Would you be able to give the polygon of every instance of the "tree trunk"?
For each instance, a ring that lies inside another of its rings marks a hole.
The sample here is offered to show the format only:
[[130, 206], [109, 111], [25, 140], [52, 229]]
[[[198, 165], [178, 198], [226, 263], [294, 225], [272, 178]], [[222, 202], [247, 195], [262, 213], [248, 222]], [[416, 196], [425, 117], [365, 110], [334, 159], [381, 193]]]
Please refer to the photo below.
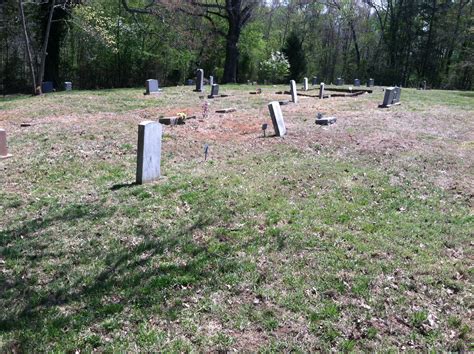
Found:
[[45, 67], [49, 37], [51, 26], [55, 5], [55, 0], [51, 0], [51, 6], [48, 17], [48, 20], [44, 37], [41, 55], [40, 62], [40, 68], [38, 74], [38, 84], [41, 85], [43, 81], [44, 77]]
[[25, 46], [27, 53], [28, 61], [30, 69], [33, 87], [33, 94], [36, 94], [37, 91], [36, 82], [35, 72], [32, 57], [31, 50], [29, 42], [29, 38], [26, 25], [26, 21], [23, 7], [23, 3], [22, 0], [19, 0], [19, 4], [20, 16], [22, 23]]
[[237, 71], [239, 55], [238, 43], [240, 35], [240, 29], [230, 26], [228, 33], [226, 37], [226, 55], [224, 68], [223, 83], [237, 83]]

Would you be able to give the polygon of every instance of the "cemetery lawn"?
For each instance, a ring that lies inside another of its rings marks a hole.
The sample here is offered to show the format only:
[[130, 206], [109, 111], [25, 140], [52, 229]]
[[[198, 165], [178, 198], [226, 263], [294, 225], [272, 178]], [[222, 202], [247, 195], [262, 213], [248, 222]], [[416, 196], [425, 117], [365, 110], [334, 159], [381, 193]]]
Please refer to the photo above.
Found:
[[[258, 351], [373, 350], [473, 350], [474, 140], [474, 96], [472, 92], [402, 90], [401, 105], [387, 109], [376, 108], [383, 101], [382, 89], [354, 98], [325, 98], [300, 97], [298, 105], [281, 106], [289, 134], [284, 138], [262, 137], [261, 124], [267, 123], [272, 134], [267, 102], [290, 98], [273, 92], [289, 88], [265, 86], [261, 95], [249, 95], [256, 86], [221, 86], [220, 93], [231, 93], [231, 97], [209, 100], [209, 117], [202, 119], [204, 101], [189, 87], [166, 88], [159, 96], [143, 96], [142, 89], [79, 91], [34, 97], [19, 96], [0, 99], [0, 127], [6, 129], [12, 158], [0, 161], [0, 352], [85, 351], [199, 351], [222, 350]], [[164, 126], [162, 166], [163, 178], [153, 184], [135, 185], [137, 123], [182, 112], [198, 117], [178, 127]], [[337, 123], [329, 128], [314, 125], [316, 112], [337, 117]], [[235, 113], [215, 114], [215, 109], [237, 107]], [[208, 161], [203, 161], [203, 145], [210, 144]]]

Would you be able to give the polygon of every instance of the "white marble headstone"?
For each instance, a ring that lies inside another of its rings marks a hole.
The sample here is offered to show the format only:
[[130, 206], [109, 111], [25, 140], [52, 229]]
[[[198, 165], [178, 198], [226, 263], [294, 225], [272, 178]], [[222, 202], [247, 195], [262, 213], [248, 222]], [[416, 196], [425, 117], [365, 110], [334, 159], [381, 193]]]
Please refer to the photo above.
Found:
[[160, 177], [161, 153], [162, 130], [162, 126], [160, 123], [153, 121], [144, 121], [139, 124], [138, 131], [137, 167], [136, 176], [136, 183], [141, 184], [153, 181]]
[[286, 133], [286, 129], [280, 105], [281, 104], [277, 101], [271, 101], [268, 106], [270, 113], [274, 129], [277, 136], [284, 136]]

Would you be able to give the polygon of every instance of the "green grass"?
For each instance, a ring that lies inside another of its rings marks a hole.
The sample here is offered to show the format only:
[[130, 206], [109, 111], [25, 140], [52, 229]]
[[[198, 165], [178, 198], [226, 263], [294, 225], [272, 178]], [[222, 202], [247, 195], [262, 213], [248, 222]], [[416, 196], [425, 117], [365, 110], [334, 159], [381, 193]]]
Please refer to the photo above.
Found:
[[[115, 131], [133, 125], [126, 122], [104, 124], [105, 131], [70, 136], [64, 131], [35, 131], [14, 137], [13, 146], [26, 148], [31, 140], [37, 141], [36, 153], [22, 157], [22, 166], [12, 166], [12, 175], [0, 175], [0, 182], [10, 187], [0, 190], [0, 344], [1, 351], [184, 351], [246, 349], [266, 351], [363, 350], [395, 350], [412, 343], [416, 349], [453, 350], [468, 348], [472, 330], [466, 308], [472, 290], [469, 251], [474, 219], [468, 202], [426, 180], [418, 165], [408, 172], [406, 183], [394, 184], [391, 179], [400, 171], [396, 166], [386, 168], [367, 157], [340, 156], [332, 149], [298, 149], [285, 143], [204, 163], [195, 159], [179, 160], [164, 156], [163, 167], [166, 177], [157, 183], [140, 186], [132, 184], [135, 163], [133, 139], [118, 139], [113, 159], [106, 156], [105, 148], [86, 157], [79, 150], [113, 141]], [[154, 101], [134, 99], [142, 93], [137, 90], [114, 90], [94, 93], [96, 102], [89, 109], [94, 112], [121, 112], [148, 107]], [[465, 98], [455, 93], [436, 93], [432, 100], [464, 109]], [[38, 98], [4, 101], [5, 111], [34, 101]], [[68, 108], [74, 112], [89, 93], [72, 93], [80, 98]], [[22, 193], [12, 184], [15, 179], [23, 189]], [[445, 311], [441, 299], [450, 305]]]

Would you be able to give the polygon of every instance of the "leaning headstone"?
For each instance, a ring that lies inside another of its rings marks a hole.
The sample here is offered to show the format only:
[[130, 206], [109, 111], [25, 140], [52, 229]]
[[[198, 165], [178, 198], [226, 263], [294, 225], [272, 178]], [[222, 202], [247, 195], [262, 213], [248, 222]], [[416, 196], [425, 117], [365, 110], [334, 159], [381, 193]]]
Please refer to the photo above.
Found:
[[64, 82], [64, 87], [65, 91], [72, 91], [72, 82]]
[[336, 81], [336, 85], [338, 86], [342, 86], [344, 84], [344, 80], [341, 78], [337, 78]]
[[217, 84], [213, 84], [211, 88], [211, 92], [209, 96], [207, 97], [212, 98], [219, 95], [219, 85]]
[[11, 157], [12, 155], [8, 153], [8, 149], [6, 132], [4, 129], [0, 129], [0, 159], [3, 159]]
[[150, 79], [146, 80], [146, 92], [143, 94], [147, 95], [160, 93], [159, 92], [159, 87], [158, 80], [154, 79]]
[[360, 87], [361, 83], [360, 85], [360, 80], [359, 79], [355, 79], [354, 82], [354, 86], [356, 87]]
[[317, 77], [313, 77], [312, 80], [312, 86], [318, 85], [317, 84], [318, 78]]
[[385, 93], [383, 103], [379, 107], [385, 108], [394, 105], [400, 104], [400, 100], [401, 90], [399, 87], [389, 87], [385, 89]]
[[43, 82], [41, 87], [42, 93], [50, 93], [54, 91], [54, 89], [53, 82], [49, 81], [45, 81]]
[[209, 76], [209, 85], [211, 85], [211, 87], [214, 83], [214, 77], [213, 76]]
[[367, 81], [367, 87], [373, 87], [374, 85], [374, 80], [375, 79], [371, 78]]
[[270, 102], [268, 106], [270, 113], [276, 137], [277, 136], [284, 136], [286, 133], [286, 129], [283, 118], [282, 112], [280, 107], [280, 103], [276, 101], [272, 101], [274, 102]]
[[324, 92], [325, 86], [324, 82], [321, 82], [320, 87], [319, 95], [319, 99], [323, 99], [324, 97]]
[[160, 123], [153, 121], [144, 121], [139, 124], [138, 133], [137, 167], [136, 176], [136, 183], [141, 184], [152, 181], [160, 177], [161, 153], [162, 130], [162, 126]]
[[202, 69], [198, 69], [196, 72], [196, 87], [195, 91], [198, 92], [203, 92], [204, 88], [203, 89], [204, 83], [204, 70]]
[[293, 103], [297, 103], [298, 102], [298, 98], [297, 93], [296, 84], [295, 80], [291, 80], [290, 83], [290, 91]]
[[303, 81], [303, 89], [304, 91], [308, 91], [308, 78], [305, 77]]

